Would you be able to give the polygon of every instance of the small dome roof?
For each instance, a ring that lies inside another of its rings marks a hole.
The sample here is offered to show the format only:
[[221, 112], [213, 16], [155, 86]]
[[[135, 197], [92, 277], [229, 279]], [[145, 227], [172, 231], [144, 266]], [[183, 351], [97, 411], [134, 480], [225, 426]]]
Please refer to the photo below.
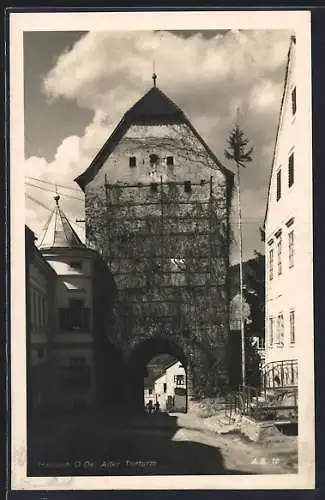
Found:
[[59, 206], [59, 202], [60, 196], [58, 195], [54, 197], [56, 204], [46, 224], [40, 239], [39, 249], [52, 248], [74, 248], [78, 247], [81, 248], [85, 247], [64, 213]]

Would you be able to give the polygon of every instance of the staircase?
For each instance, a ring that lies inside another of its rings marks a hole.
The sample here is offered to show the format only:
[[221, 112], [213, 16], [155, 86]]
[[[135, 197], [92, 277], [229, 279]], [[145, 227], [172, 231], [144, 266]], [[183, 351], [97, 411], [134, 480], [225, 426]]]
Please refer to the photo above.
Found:
[[228, 395], [225, 407], [225, 415], [229, 422], [233, 421], [239, 415], [249, 416], [259, 421], [267, 420], [271, 420], [275, 422], [297, 422], [298, 404], [298, 365], [297, 360], [287, 360], [268, 363], [262, 368], [262, 384], [259, 388], [247, 386], [240, 386], [236, 392]]

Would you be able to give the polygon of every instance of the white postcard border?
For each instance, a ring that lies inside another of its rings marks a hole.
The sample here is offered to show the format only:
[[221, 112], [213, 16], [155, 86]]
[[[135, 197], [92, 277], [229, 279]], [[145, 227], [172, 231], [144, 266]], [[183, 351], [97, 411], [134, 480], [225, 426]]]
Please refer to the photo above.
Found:
[[[290, 475], [179, 476], [103, 477], [56, 477], [50, 478], [26, 477], [26, 358], [25, 284], [24, 177], [24, 164], [23, 31], [72, 31], [180, 29], [196, 30], [201, 29], [282, 29], [291, 30], [296, 34], [299, 83], [304, 90], [300, 105], [305, 111], [300, 136], [304, 137], [306, 158], [312, 163], [311, 126], [311, 62], [310, 13], [306, 11], [226, 11], [204, 12], [132, 12], [110, 13], [10, 13], [9, 49], [10, 55], [10, 170], [11, 196], [10, 203], [11, 225], [11, 351], [10, 355], [11, 369], [11, 439], [12, 464], [11, 487], [15, 490], [68, 490], [72, 489], [95, 490], [113, 490], [226, 489], [313, 489], [315, 484], [314, 399], [314, 351], [313, 332], [306, 332], [306, 338], [300, 343], [299, 374], [299, 473]], [[300, 284], [302, 290], [307, 289], [312, 297], [312, 271], [308, 283]], [[312, 206], [312, 171], [310, 185], [306, 192]]]

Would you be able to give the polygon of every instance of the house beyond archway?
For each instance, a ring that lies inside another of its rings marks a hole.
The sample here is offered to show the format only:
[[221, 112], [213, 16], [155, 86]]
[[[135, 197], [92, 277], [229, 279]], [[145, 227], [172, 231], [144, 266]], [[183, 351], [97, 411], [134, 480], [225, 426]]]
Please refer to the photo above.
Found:
[[185, 354], [181, 347], [172, 341], [160, 338], [151, 338], [140, 343], [135, 347], [131, 353], [129, 367], [130, 371], [129, 398], [131, 410], [139, 411], [143, 411], [145, 406], [144, 395], [144, 378], [148, 375], [147, 366], [150, 361], [157, 356], [163, 354], [167, 354], [179, 361], [184, 368], [186, 381], [186, 396], [185, 411], [187, 411], [188, 405], [188, 363]]
[[187, 388], [186, 371], [181, 361], [167, 354], [163, 354], [154, 357], [147, 365], [147, 375], [144, 379], [144, 402], [147, 413], [180, 413], [187, 412]]

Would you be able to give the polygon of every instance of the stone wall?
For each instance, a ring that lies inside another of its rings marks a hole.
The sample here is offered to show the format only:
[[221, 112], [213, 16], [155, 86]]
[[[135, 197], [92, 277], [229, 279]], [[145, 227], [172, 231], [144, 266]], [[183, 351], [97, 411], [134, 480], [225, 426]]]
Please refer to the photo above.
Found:
[[[122, 346], [127, 355], [140, 343], [151, 337], [165, 338], [178, 343], [183, 350], [193, 372], [193, 386], [200, 390], [205, 387], [208, 392], [216, 385], [222, 386], [227, 381], [228, 299], [227, 286], [229, 249], [228, 188], [225, 176], [217, 166], [211, 156], [185, 125], [153, 127], [132, 126], [116, 147], [93, 180], [86, 187], [86, 236], [88, 244], [101, 253], [111, 269], [118, 289], [115, 311], [114, 341]], [[130, 156], [135, 158], [135, 166], [130, 166]], [[172, 165], [168, 157], [173, 157]], [[151, 155], [156, 155], [154, 162]]]
[[254, 442], [258, 442], [262, 440], [264, 436], [269, 432], [270, 428], [274, 430], [275, 425], [271, 422], [258, 422], [251, 418], [244, 415], [241, 420], [240, 431], [243, 435], [249, 439]]

